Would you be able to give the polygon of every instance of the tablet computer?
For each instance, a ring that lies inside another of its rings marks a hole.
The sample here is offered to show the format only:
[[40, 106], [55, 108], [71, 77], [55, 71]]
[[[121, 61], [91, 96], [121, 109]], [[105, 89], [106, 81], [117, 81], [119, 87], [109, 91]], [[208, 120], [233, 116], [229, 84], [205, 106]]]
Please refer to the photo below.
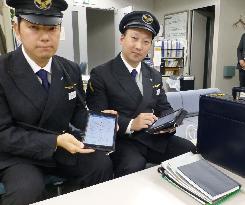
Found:
[[89, 111], [87, 123], [85, 131], [83, 138], [83, 142], [85, 146], [85, 147], [99, 150], [108, 151], [114, 151], [115, 147], [115, 141], [117, 130], [117, 115], [116, 115], [100, 112]]
[[187, 113], [187, 111], [183, 109], [179, 109], [177, 110], [172, 112], [159, 118], [149, 127], [146, 131], [150, 133], [154, 133], [171, 127], [176, 127], [181, 124], [183, 120]]

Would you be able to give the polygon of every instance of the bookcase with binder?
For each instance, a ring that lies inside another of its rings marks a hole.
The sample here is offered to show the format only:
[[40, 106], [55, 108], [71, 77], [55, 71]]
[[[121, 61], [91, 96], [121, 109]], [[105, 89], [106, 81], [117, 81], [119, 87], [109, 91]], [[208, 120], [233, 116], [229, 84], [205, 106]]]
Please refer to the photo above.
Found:
[[185, 64], [185, 42], [178, 40], [163, 39], [163, 40], [156, 41], [154, 47], [154, 60], [160, 67], [160, 72], [164, 75], [170, 76], [173, 75], [178, 75], [176, 76], [183, 74], [183, 72]]
[[161, 61], [160, 72], [164, 75], [169, 75], [167, 76], [175, 75], [179, 75], [181, 74], [184, 67], [184, 47], [178, 49], [177, 48], [173, 49], [166, 49], [162, 51], [163, 55], [161, 59]]

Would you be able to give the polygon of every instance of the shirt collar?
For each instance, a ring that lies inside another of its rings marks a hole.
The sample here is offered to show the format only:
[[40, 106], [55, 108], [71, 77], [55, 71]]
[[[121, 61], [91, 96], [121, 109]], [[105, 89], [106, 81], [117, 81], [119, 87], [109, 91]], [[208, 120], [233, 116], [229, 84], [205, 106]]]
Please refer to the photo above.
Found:
[[131, 73], [133, 69], [136, 69], [137, 73], [140, 73], [141, 69], [141, 62], [139, 62], [139, 63], [135, 68], [133, 67], [129, 64], [127, 62], [124, 58], [122, 54], [122, 51], [120, 55], [122, 60], [129, 71]]
[[34, 72], [35, 73], [37, 73], [40, 69], [44, 69], [45, 70], [49, 73], [51, 74], [51, 67], [52, 61], [52, 57], [50, 58], [46, 66], [42, 68], [33, 61], [28, 55], [25, 50], [23, 44], [22, 46], [22, 51], [24, 55], [24, 56]]

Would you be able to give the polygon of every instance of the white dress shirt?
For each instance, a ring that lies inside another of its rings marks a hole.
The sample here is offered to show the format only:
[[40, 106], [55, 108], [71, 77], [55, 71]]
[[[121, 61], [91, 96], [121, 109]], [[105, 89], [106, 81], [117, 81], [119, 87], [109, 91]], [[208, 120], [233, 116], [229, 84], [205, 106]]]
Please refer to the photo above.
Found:
[[[27, 61], [30, 66], [35, 74], [41, 69], [43, 69], [47, 71], [48, 73], [48, 81], [51, 85], [51, 72], [52, 56], [49, 60], [46, 66], [44, 67], [43, 68], [36, 64], [28, 55], [25, 50], [23, 44], [22, 46], [22, 50], [23, 54]], [[37, 74], [38, 79], [40, 83], [42, 82], [40, 78], [39, 78]]]

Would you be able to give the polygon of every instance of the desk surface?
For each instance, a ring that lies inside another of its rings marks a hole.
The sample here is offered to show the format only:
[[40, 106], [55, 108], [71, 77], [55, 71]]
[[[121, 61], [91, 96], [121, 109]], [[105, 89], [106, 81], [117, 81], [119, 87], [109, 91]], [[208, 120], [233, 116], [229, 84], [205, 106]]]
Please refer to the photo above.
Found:
[[[161, 178], [160, 174], [157, 173], [157, 166], [135, 173], [103, 183], [76, 191], [71, 193], [62, 195], [57, 197], [36, 203], [34, 205], [65, 205], [88, 204], [93, 205], [97, 204], [104, 205], [126, 205], [140, 205], [161, 204], [184, 205], [197, 205], [201, 203], [199, 203], [185, 193], [180, 190]], [[239, 205], [245, 203], [245, 192], [243, 191], [239, 193], [239, 194], [225, 202], [224, 205]], [[229, 175], [240, 182], [243, 185], [245, 185], [245, 179], [226, 171], [225, 172]]]

